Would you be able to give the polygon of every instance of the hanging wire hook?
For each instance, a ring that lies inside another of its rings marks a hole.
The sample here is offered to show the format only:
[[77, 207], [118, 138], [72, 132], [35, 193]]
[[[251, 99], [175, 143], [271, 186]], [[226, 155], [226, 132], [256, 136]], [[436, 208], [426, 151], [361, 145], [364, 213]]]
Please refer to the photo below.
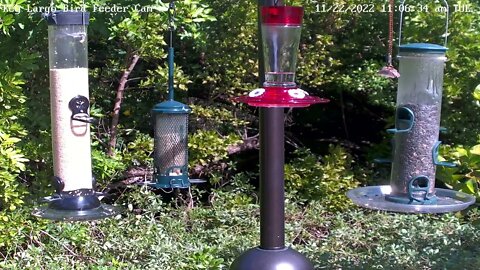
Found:
[[393, 36], [394, 28], [393, 30], [394, 18], [394, 0], [390, 0], [389, 3], [389, 19], [388, 40], [387, 65], [382, 68], [378, 73], [380, 76], [388, 78], [396, 78], [400, 77], [400, 75], [398, 71], [394, 68], [392, 63], [393, 47]]
[[[444, 3], [445, 7], [446, 18], [445, 27], [445, 32], [444, 37], [445, 35], [444, 42], [444, 47], [447, 47], [448, 32], [449, 20], [449, 6], [447, 1], [445, 0], [441, 1]], [[400, 6], [402, 7], [400, 11], [399, 33], [399, 46], [401, 45], [402, 37], [402, 31], [403, 19], [403, 15], [405, 8], [404, 3], [405, 5], [406, 0], [401, 0], [401, 4]]]
[[168, 67], [169, 71], [168, 78], [168, 85], [169, 99], [172, 100], [174, 99], [174, 57], [173, 38], [173, 34], [175, 30], [175, 17], [176, 13], [175, 6], [175, 0], [171, 0], [169, 4], [168, 13], [168, 24], [169, 38], [168, 61]]
[[171, 0], [169, 4], [168, 13], [168, 22], [169, 40], [169, 47], [173, 47], [173, 33], [175, 30], [175, 21], [176, 11], [175, 4], [175, 0]]

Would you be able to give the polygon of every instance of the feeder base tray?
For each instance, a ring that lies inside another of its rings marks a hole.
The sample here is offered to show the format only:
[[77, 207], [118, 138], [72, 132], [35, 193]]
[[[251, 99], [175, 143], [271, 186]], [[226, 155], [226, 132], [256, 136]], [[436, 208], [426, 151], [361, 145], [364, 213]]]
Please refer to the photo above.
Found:
[[177, 188], [181, 189], [188, 188], [192, 185], [189, 184], [200, 184], [207, 183], [207, 181], [202, 179], [189, 179], [185, 182], [179, 182], [176, 184], [167, 183], [163, 182], [151, 182], [153, 181], [142, 182], [136, 183], [139, 185], [146, 185], [152, 188], [159, 189], [172, 189]]
[[94, 220], [101, 219], [114, 216], [122, 212], [121, 208], [105, 204], [100, 205], [102, 206], [93, 209], [85, 210], [60, 210], [51, 208], [48, 206], [41, 207], [36, 209], [31, 214], [36, 217], [41, 218], [60, 221], [79, 221]]
[[253, 248], [244, 253], [234, 261], [229, 270], [278, 270], [282, 269], [289, 270], [314, 270], [314, 268], [310, 261], [302, 254], [290, 248], [286, 248], [278, 250], [267, 250], [259, 248]]
[[378, 210], [407, 213], [442, 213], [460, 211], [475, 203], [475, 197], [464, 193], [452, 190], [436, 188], [435, 193], [438, 201], [434, 204], [406, 204], [393, 202], [385, 199], [385, 196], [390, 195], [391, 191], [391, 187], [388, 184], [383, 186], [377, 186], [363, 187], [351, 190], [347, 192], [347, 196], [356, 204], [362, 207]]

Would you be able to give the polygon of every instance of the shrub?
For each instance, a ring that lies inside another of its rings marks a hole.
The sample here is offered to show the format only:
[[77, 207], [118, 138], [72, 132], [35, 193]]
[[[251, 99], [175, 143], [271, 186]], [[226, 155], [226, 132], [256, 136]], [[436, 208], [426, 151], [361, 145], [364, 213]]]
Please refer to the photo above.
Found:
[[436, 177], [450, 188], [462, 191], [480, 198], [480, 191], [479, 187], [480, 183], [480, 144], [472, 147], [459, 146], [455, 147], [445, 147], [443, 151], [445, 160], [453, 161], [457, 166], [453, 168], [443, 167], [438, 167]]
[[287, 191], [291, 193], [291, 197], [298, 200], [307, 201], [319, 201], [326, 205], [330, 209], [343, 209], [351, 205], [350, 200], [346, 197], [345, 193], [349, 190], [358, 186], [359, 182], [356, 178], [352, 168], [353, 162], [351, 155], [343, 148], [339, 146], [330, 146], [328, 155], [320, 159], [315, 155], [306, 149], [298, 150], [294, 153], [295, 156], [291, 162], [285, 166], [285, 175]]

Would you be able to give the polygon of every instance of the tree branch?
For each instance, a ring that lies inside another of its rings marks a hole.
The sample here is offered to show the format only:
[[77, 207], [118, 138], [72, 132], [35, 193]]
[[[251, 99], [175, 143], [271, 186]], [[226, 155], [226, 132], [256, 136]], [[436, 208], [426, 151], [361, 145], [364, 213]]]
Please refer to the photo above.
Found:
[[230, 155], [237, 154], [235, 153], [243, 152], [248, 150], [257, 149], [259, 148], [259, 141], [258, 136], [254, 136], [245, 139], [240, 143], [235, 145], [231, 145], [227, 147], [227, 153]]
[[108, 146], [108, 156], [114, 156], [118, 130], [117, 127], [119, 122], [120, 112], [122, 101], [124, 94], [126, 84], [131, 73], [135, 67], [140, 57], [138, 54], [134, 54], [131, 58], [129, 66], [123, 73], [118, 86], [117, 91], [113, 112], [111, 125], [110, 132], [110, 138]]

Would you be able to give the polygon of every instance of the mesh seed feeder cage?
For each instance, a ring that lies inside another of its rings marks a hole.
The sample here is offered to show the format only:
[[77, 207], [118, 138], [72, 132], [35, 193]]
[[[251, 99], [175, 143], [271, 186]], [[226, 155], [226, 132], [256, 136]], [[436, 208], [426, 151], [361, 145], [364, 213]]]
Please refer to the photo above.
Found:
[[57, 220], [89, 220], [103, 218], [117, 214], [118, 208], [100, 203], [99, 196], [105, 195], [95, 191], [94, 180], [92, 173], [90, 138], [90, 124], [95, 121], [89, 115], [88, 61], [87, 28], [90, 13], [84, 12], [74, 12], [62, 11], [45, 15], [48, 25], [50, 80], [50, 89], [54, 178], [53, 185], [57, 191], [51, 196], [44, 199], [49, 205], [35, 210], [32, 215], [43, 218]]
[[153, 109], [153, 114], [155, 125], [154, 151], [155, 181], [151, 185], [157, 188], [187, 188], [191, 185], [188, 176], [188, 144], [187, 140], [188, 132], [188, 116], [191, 110], [187, 105], [174, 101], [172, 95], [172, 99], [158, 104]]
[[[447, 33], [445, 33], [445, 42], [444, 46], [426, 43], [415, 43], [400, 45], [398, 53], [400, 78], [399, 77], [395, 121], [395, 128], [386, 130], [394, 136], [391, 164], [391, 173], [390, 186], [378, 186], [358, 188], [347, 193], [350, 198], [357, 204], [364, 207], [375, 209], [399, 212], [422, 213], [437, 213], [457, 211], [464, 209], [475, 202], [475, 197], [457, 191], [435, 188], [435, 175], [437, 166], [455, 167], [455, 164], [438, 161], [440, 122], [443, 81], [446, 56]], [[448, 11], [446, 25], [448, 30]], [[401, 41], [401, 26], [399, 40]]]
[[296, 65], [304, 11], [303, 7], [285, 6], [265, 6], [261, 8], [261, 27], [264, 59], [265, 75], [263, 88], [255, 89], [245, 96], [235, 98], [235, 101], [246, 103], [252, 106], [261, 107], [306, 107], [316, 103], [325, 103], [329, 100], [311, 96], [307, 92], [297, 87], [295, 81]]

